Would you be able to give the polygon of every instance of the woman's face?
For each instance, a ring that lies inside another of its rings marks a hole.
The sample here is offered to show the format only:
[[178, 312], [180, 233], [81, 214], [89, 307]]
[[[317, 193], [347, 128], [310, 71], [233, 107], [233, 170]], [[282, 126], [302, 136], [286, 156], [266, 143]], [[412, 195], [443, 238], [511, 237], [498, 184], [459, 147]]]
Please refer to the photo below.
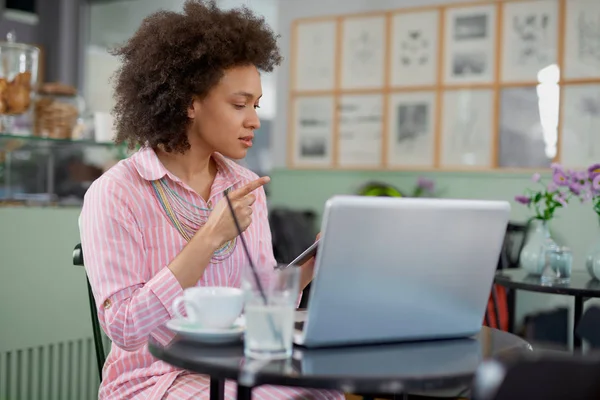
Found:
[[259, 100], [262, 94], [260, 74], [254, 65], [236, 67], [226, 70], [221, 80], [208, 94], [203, 100], [195, 99], [188, 111], [188, 117], [193, 120], [188, 135], [188, 141], [192, 147], [199, 146], [211, 152], [215, 151], [233, 159], [241, 159], [245, 157], [248, 150], [252, 145], [255, 130], [261, 126], [256, 109], [259, 105]]

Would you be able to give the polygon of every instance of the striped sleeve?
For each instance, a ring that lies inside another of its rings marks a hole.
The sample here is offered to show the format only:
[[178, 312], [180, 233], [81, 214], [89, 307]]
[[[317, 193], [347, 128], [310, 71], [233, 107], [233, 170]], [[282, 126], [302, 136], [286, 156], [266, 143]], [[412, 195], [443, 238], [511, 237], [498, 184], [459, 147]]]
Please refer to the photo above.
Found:
[[[142, 235], [133, 213], [135, 195], [125, 187], [105, 176], [97, 180], [86, 193], [81, 216], [81, 238], [85, 266], [95, 297], [100, 323], [104, 331], [115, 345], [127, 351], [135, 351], [145, 344], [150, 333], [173, 317], [171, 307], [172, 301], [184, 291], [170, 270], [166, 266], [153, 276], [150, 267], [145, 261]], [[169, 339], [157, 331], [156, 339], [162, 342]]]

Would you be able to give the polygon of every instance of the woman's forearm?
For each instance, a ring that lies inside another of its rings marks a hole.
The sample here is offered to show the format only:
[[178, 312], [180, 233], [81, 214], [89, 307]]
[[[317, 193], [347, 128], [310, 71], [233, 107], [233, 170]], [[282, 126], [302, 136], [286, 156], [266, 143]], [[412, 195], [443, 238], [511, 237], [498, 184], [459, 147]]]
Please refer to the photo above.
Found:
[[202, 276], [210, 261], [215, 251], [219, 248], [220, 244], [208, 228], [202, 227], [168, 266], [182, 287], [184, 289], [195, 286]]

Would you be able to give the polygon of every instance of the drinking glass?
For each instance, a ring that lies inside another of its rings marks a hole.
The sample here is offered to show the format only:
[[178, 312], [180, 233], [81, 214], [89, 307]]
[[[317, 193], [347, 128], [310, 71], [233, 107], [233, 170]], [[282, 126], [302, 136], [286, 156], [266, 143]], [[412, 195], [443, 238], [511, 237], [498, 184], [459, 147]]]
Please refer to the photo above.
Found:
[[268, 360], [289, 358], [292, 354], [294, 325], [294, 315], [299, 297], [299, 290], [300, 268], [296, 267], [282, 269], [275, 269], [261, 280], [261, 288], [257, 283], [255, 278], [251, 271], [245, 271], [243, 286], [245, 293], [245, 303], [244, 310], [246, 325], [244, 344], [244, 352], [246, 356], [251, 358]]
[[569, 283], [570, 281], [572, 269], [572, 253], [570, 249], [566, 247], [554, 246], [547, 249], [545, 253], [545, 263], [541, 278], [541, 283], [552, 284], [562, 284]]

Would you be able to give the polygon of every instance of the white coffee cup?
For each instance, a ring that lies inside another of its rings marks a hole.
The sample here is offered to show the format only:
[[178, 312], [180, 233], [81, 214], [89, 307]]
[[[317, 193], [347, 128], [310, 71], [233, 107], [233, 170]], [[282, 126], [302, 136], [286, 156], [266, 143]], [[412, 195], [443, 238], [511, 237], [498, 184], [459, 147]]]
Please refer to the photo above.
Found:
[[[213, 328], [218, 329], [229, 328], [241, 314], [244, 303], [244, 293], [240, 288], [226, 287], [193, 287], [185, 289], [183, 295], [176, 298], [173, 302], [172, 307], [174, 313], [177, 317], [199, 325], [204, 328]], [[187, 316], [182, 315], [179, 311], [180, 306], [183, 302]]]

